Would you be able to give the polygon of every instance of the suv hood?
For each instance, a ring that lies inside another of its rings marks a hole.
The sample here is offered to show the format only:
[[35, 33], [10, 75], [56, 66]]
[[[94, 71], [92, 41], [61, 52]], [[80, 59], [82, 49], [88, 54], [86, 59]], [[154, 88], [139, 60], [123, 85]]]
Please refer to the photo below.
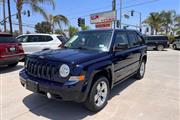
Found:
[[91, 50], [87, 50], [71, 49], [61, 49], [57, 50], [49, 50], [38, 52], [35, 53], [29, 56], [29, 57], [33, 57], [41, 59], [56, 61], [64, 62], [69, 63], [77, 64], [82, 63], [95, 59], [103, 57], [107, 55], [108, 53], [109, 52], [95, 51]]

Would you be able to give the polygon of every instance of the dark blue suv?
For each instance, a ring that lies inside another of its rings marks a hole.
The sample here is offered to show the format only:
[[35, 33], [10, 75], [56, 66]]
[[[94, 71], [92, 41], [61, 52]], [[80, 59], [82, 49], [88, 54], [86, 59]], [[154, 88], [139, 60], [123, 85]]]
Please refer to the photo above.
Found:
[[138, 79], [144, 78], [145, 69], [147, 58], [147, 47], [143, 38], [139, 32], [132, 30], [111, 30], [100, 30], [82, 31], [78, 33], [74, 36], [66, 43], [62, 49], [56, 50], [50, 50], [38, 52], [28, 56], [25, 61], [25, 67], [20, 73], [20, 80], [22, 85], [27, 89], [31, 91], [45, 95], [49, 98], [53, 98], [68, 101], [75, 101], [80, 103], [84, 103], [87, 108], [92, 111], [96, 112], [101, 110], [107, 103], [108, 97], [111, 90], [114, 86], [132, 76], [134, 76]]

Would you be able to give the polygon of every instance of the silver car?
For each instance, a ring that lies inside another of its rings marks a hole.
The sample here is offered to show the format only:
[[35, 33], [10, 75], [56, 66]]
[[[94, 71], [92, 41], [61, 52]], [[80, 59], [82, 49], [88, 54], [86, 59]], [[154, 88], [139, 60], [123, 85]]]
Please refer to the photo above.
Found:
[[176, 49], [174, 50], [179, 49], [180, 49], [180, 35], [179, 37], [175, 37], [176, 40], [174, 41], [172, 45], [173, 49]]

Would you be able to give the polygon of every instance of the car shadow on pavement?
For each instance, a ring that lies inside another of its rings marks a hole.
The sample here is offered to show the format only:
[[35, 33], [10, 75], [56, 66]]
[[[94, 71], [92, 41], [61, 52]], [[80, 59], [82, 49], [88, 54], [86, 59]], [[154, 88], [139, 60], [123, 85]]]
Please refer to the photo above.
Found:
[[23, 65], [18, 65], [14, 67], [1, 66], [0, 69], [0, 74], [3, 74], [13, 72], [19, 70], [23, 68]]
[[[50, 100], [45, 97], [35, 93], [34, 93], [27, 96], [23, 99], [23, 103], [29, 108], [29, 111], [38, 116], [40, 116], [44, 117], [48, 119], [59, 120], [59, 119], [68, 120], [77, 120], [85, 118], [85, 117], [94, 115], [95, 113], [88, 111], [82, 104], [73, 102], [66, 102], [62, 101]], [[132, 79], [132, 78], [127, 80], [113, 88], [110, 95], [109, 100], [113, 97], [120, 94], [122, 91], [136, 81], [136, 80]]]

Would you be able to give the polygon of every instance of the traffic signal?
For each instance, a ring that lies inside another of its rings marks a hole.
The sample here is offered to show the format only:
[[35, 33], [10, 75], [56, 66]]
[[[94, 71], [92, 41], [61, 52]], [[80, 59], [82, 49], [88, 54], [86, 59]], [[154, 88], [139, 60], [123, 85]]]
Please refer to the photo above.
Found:
[[78, 26], [80, 27], [84, 25], [85, 27], [85, 19], [83, 18], [78, 18]]
[[85, 27], [85, 19], [81, 19], [81, 25], [84, 25]]
[[128, 26], [123, 26], [123, 29], [126, 29], [130, 26], [126, 25]]
[[134, 10], [131, 11], [131, 16], [134, 16]]
[[112, 3], [112, 10], [115, 11], [116, 9], [116, 0], [113, 0]]
[[78, 26], [81, 27], [81, 18], [78, 18]]
[[31, 11], [27, 10], [27, 16], [30, 17], [30, 12]]
[[121, 21], [117, 20], [116, 25], [117, 28], [120, 28], [120, 22]]

